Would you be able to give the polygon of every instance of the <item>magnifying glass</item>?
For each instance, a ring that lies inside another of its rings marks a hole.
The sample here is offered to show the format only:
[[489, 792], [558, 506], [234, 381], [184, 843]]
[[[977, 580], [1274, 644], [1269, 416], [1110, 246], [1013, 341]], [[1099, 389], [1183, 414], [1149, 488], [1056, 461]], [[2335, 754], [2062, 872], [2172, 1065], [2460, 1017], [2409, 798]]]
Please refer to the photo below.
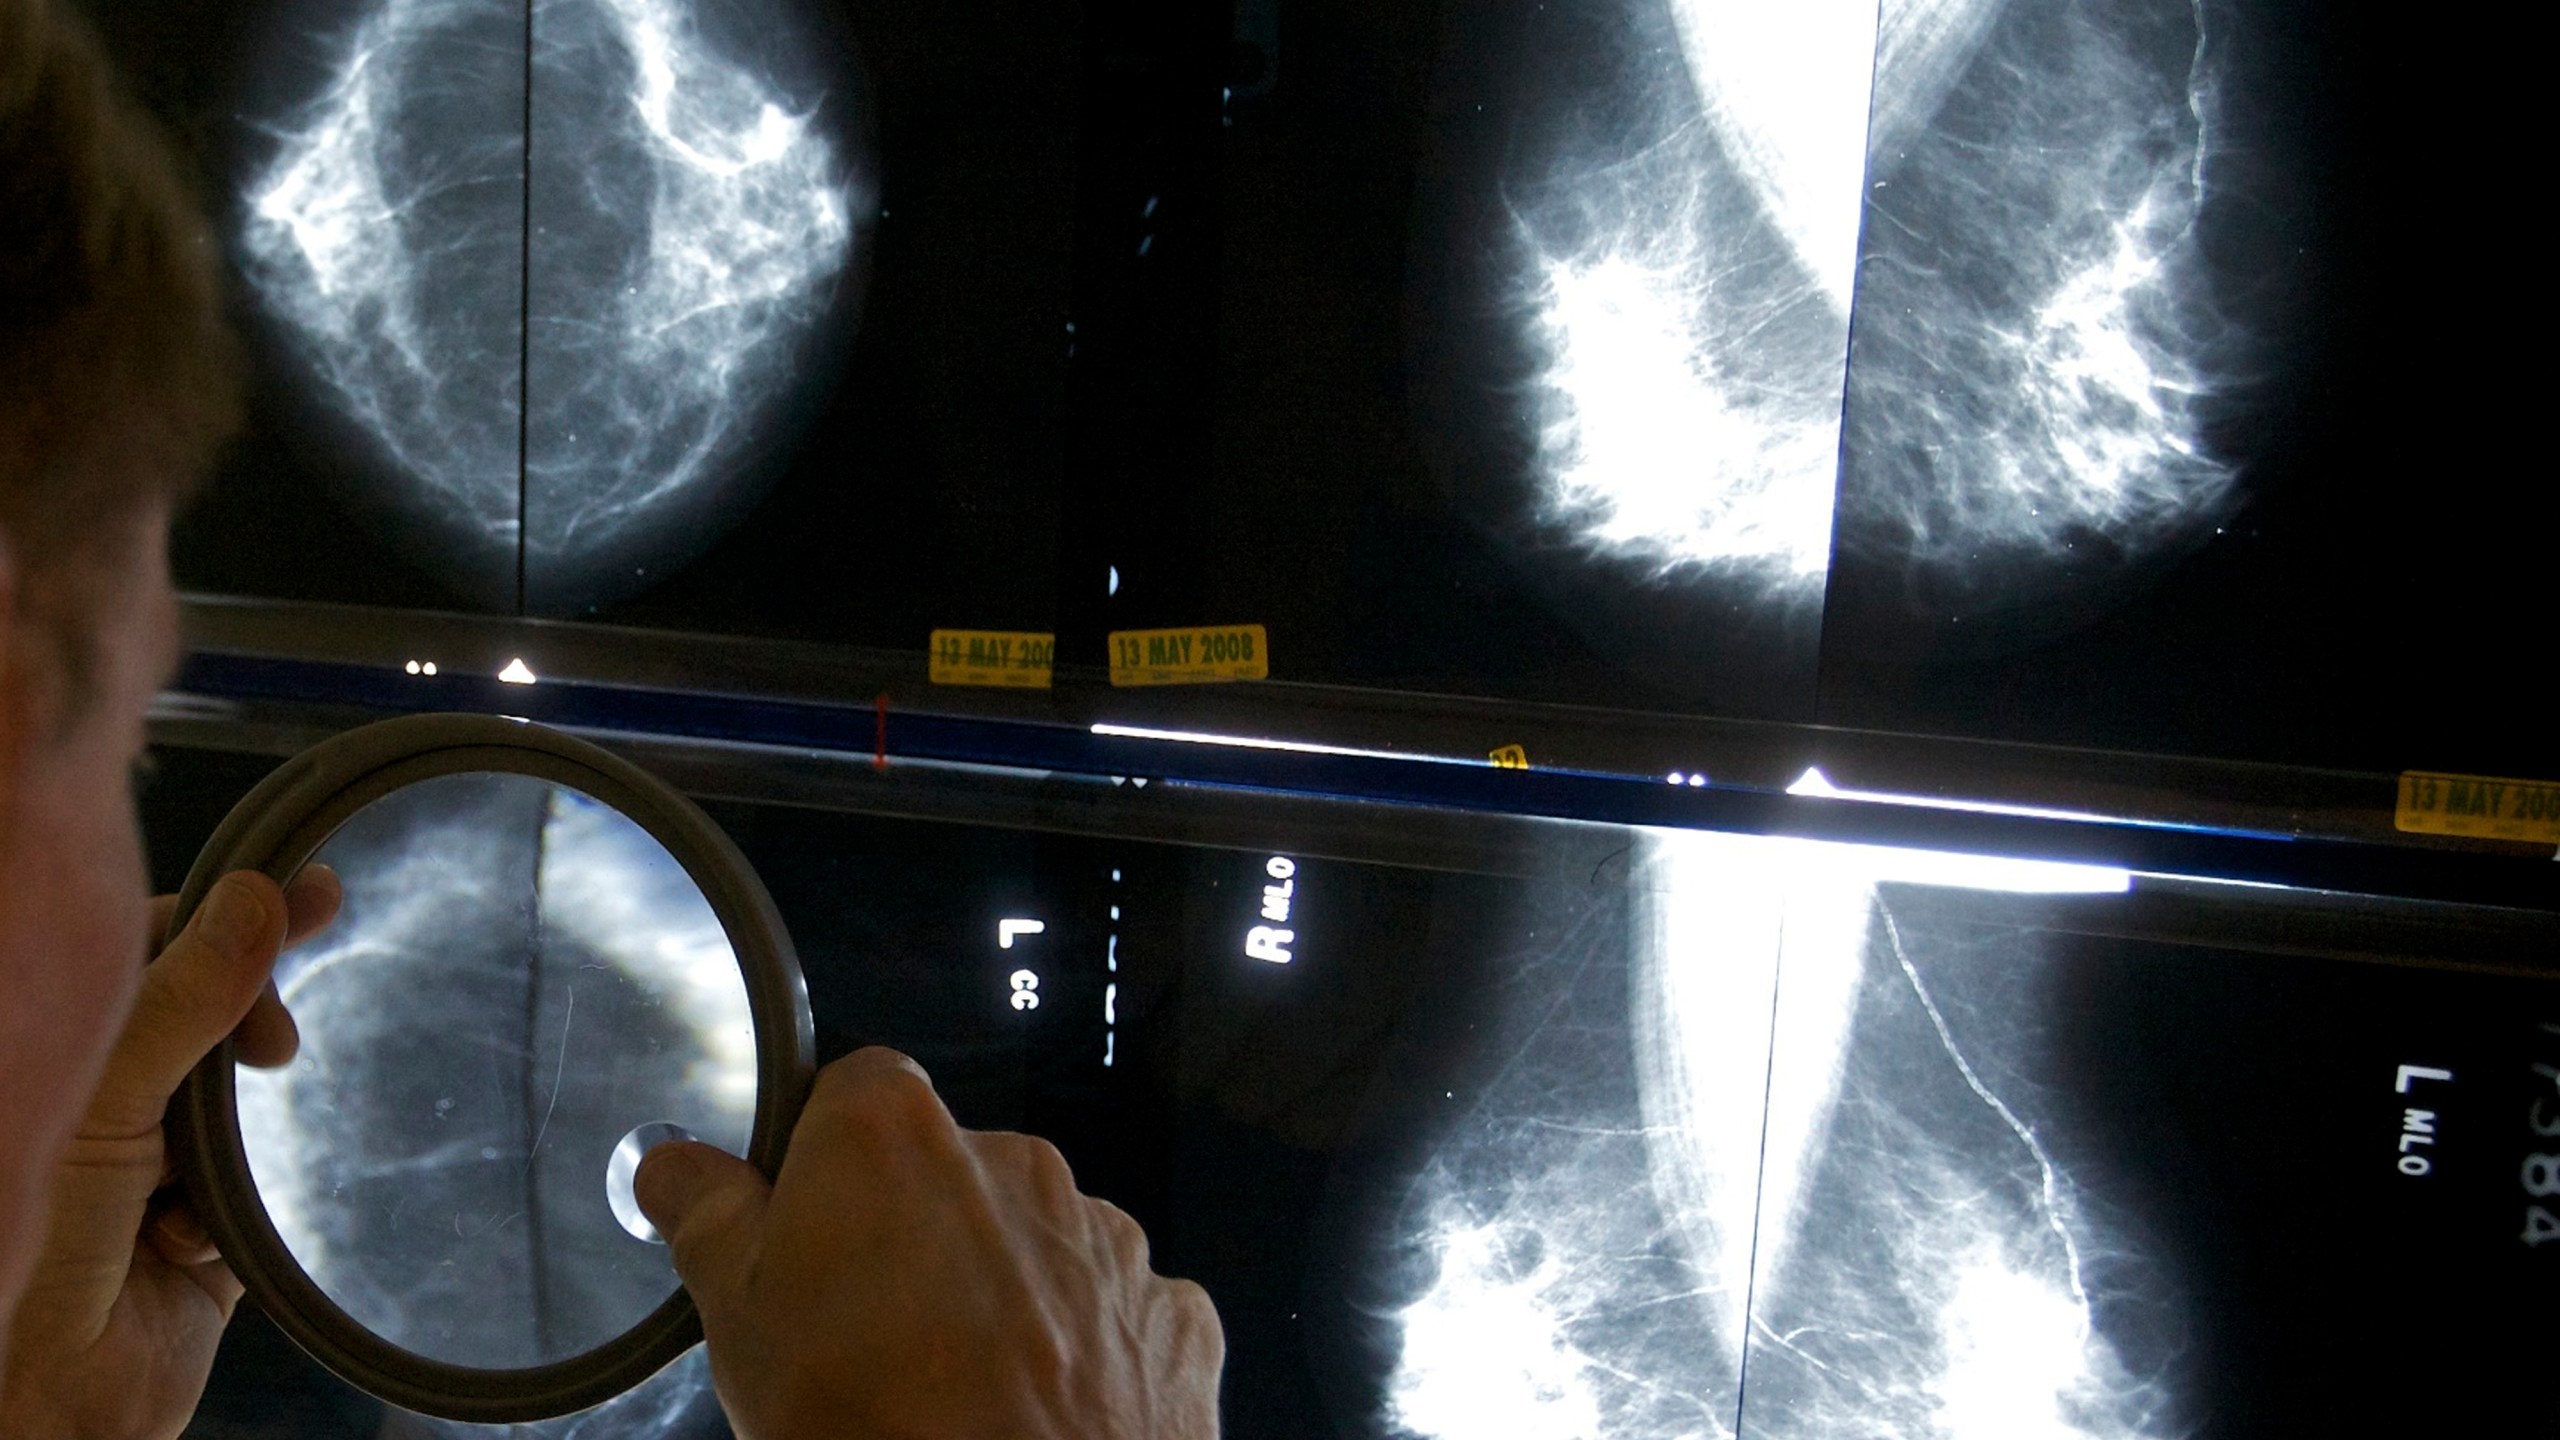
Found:
[[183, 925], [221, 875], [248, 868], [283, 882], [314, 861], [337, 871], [345, 900], [336, 922], [281, 957], [276, 980], [303, 1036], [299, 1056], [279, 1072], [237, 1070], [228, 1041], [192, 1073], [171, 1106], [170, 1127], [186, 1194], [245, 1288], [285, 1333], [340, 1377], [392, 1404], [433, 1417], [481, 1423], [528, 1423], [592, 1407], [636, 1387], [701, 1341], [700, 1322], [629, 1187], [641, 1155], [668, 1138], [713, 1143], [775, 1174], [814, 1073], [814, 1032], [799, 964], [778, 912], [740, 852], [698, 807], [656, 778], [594, 746], [529, 723], [484, 716], [436, 715], [391, 720], [331, 739], [285, 765], [247, 795], [218, 828], [188, 875], [173, 924]]

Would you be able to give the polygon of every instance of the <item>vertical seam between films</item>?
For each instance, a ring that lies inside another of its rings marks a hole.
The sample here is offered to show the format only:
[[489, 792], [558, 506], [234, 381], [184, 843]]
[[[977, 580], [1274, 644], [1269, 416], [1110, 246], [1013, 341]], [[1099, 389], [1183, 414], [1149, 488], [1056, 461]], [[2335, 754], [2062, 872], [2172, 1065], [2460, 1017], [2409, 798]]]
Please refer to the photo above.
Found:
[[520, 618], [529, 614], [528, 569], [530, 470], [530, 259], [532, 234], [534, 42], [536, 0], [525, 0], [523, 94], [522, 194], [520, 251], [518, 497], [516, 576], [517, 611]]

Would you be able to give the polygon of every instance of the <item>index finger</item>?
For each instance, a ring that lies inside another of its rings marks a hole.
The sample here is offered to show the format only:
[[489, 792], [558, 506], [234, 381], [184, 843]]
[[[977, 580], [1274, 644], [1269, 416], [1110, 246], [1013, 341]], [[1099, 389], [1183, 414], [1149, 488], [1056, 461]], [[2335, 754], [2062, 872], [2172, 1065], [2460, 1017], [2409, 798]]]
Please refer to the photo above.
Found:
[[812, 1111], [835, 1114], [878, 1111], [914, 1122], [953, 1124], [926, 1071], [912, 1059], [897, 1050], [877, 1046], [861, 1049], [826, 1066], [817, 1077], [808, 1108]]
[[920, 1141], [942, 1140], [956, 1145], [958, 1128], [921, 1066], [904, 1054], [884, 1047], [868, 1047], [826, 1066], [819, 1075], [794, 1140], [821, 1130], [873, 1153], [910, 1148]]

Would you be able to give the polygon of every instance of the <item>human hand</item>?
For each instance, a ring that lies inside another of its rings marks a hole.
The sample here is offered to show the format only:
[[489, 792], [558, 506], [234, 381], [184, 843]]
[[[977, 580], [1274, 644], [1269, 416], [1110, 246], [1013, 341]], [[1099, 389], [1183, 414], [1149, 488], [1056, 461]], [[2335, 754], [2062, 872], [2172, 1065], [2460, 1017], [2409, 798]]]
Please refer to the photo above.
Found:
[[[175, 1176], [161, 1119], [184, 1076], [228, 1035], [243, 1062], [268, 1068], [289, 1062], [298, 1047], [298, 1034], [268, 978], [280, 950], [326, 925], [341, 895], [334, 873], [308, 866], [286, 891], [258, 873], [236, 873], [219, 882], [187, 926], [147, 968], [136, 1001], [77, 1134], [53, 1179], [46, 1241], [15, 1313], [0, 1383], [0, 1440], [165, 1440], [179, 1435], [199, 1402], [221, 1334], [243, 1290], [184, 1201], [167, 1190]], [[155, 905], [152, 934], [165, 933], [175, 902], [166, 896]]]
[[825, 1069], [798, 1126], [777, 1184], [769, 1185], [752, 1165], [703, 1144], [669, 1144], [649, 1152], [635, 1178], [635, 1198], [669, 1242], [675, 1267], [702, 1312], [715, 1386], [740, 1440], [966, 1440], [1214, 1440], [1224, 1337], [1207, 1294], [1194, 1284], [1155, 1276], [1142, 1229], [1118, 1208], [1080, 1194], [1060, 1153], [1036, 1137], [958, 1128], [919, 1067], [894, 1051], [869, 1048]]

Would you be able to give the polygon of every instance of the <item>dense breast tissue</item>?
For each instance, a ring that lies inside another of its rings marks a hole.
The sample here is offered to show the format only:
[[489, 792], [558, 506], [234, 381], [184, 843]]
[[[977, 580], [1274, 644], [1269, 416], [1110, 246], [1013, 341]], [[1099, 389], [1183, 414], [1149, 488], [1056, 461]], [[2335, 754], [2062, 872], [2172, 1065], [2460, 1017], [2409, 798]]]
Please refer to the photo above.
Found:
[[[2223, 510], [2235, 474], [2204, 440], [2206, 413], [2239, 364], [2240, 331], [2218, 307], [2197, 232], [2217, 133], [2215, 48], [2192, 1], [1829, 0], [1779, 7], [1724, 0], [1667, 0], [1672, 45], [1644, 45], [1649, 123], [1637, 134], [1564, 146], [1551, 172], [1519, 183], [1522, 326], [1542, 360], [1532, 393], [1537, 461], [1550, 519], [1594, 550], [1666, 576], [1715, 574], [1760, 580], [1773, 598], [1819, 595], [1833, 556], [1835, 518], [1847, 542], [1958, 584], [2011, 584], [2020, 562], [2046, 566], [2153, 549]], [[1657, 6], [1630, 5], [1629, 34], [1642, 37]]]

